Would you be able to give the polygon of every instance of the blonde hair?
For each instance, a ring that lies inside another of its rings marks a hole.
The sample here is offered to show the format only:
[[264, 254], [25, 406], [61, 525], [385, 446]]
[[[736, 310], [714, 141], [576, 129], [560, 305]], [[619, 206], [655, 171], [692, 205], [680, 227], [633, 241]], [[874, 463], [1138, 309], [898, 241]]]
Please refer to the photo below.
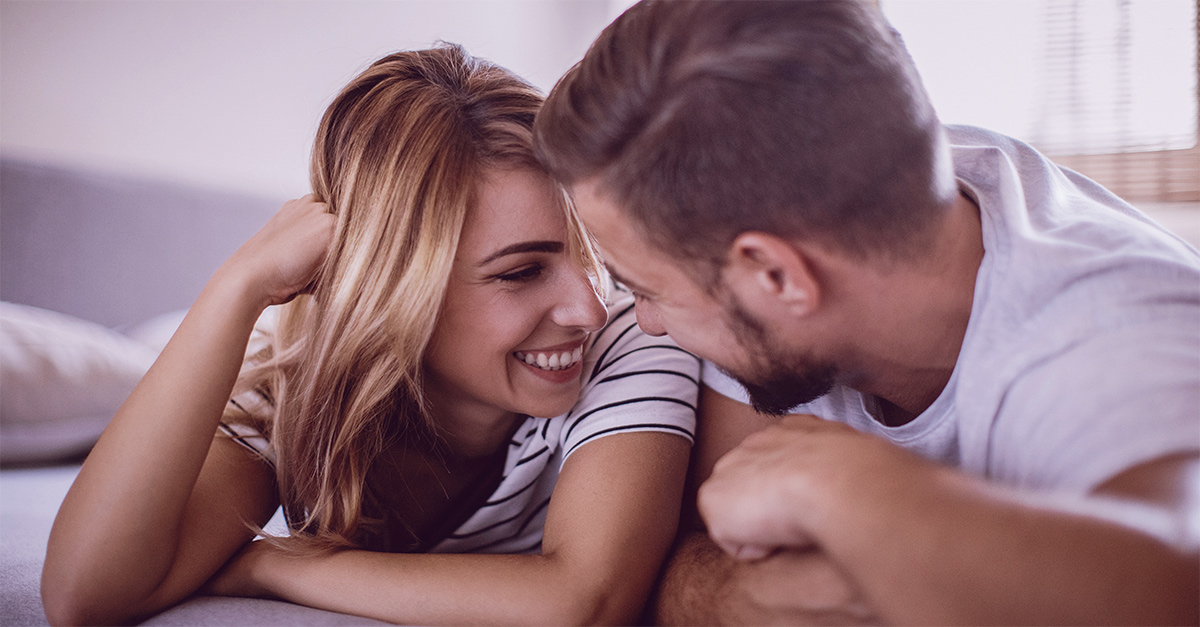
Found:
[[[310, 171], [314, 194], [337, 216], [335, 240], [310, 294], [289, 302], [268, 347], [247, 361], [234, 393], [256, 390], [268, 401], [256, 407], [231, 403], [225, 420], [249, 424], [269, 437], [274, 448], [279, 493], [292, 534], [303, 548], [320, 549], [369, 544], [382, 523], [368, 514], [378, 510], [370, 479], [373, 463], [398, 437], [436, 438], [436, 426], [426, 410], [422, 386], [422, 360], [438, 318], [466, 214], [475, 201], [476, 185], [484, 168], [529, 168], [544, 173], [533, 154], [531, 128], [543, 95], [502, 68], [472, 57], [456, 44], [393, 54], [377, 61], [345, 87], [328, 108], [317, 132]], [[590, 274], [599, 276], [601, 269], [595, 250], [564, 194], [572, 250]]]

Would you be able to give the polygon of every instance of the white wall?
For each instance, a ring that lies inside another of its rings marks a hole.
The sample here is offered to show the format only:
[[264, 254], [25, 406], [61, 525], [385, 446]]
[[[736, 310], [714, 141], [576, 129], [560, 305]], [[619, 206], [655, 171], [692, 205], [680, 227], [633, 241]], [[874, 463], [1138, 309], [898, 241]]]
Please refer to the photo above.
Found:
[[[1075, 5], [1058, 0], [881, 0], [882, 11], [903, 37], [943, 122], [984, 126], [1060, 152], [1108, 152], [1131, 149], [1185, 149], [1195, 145], [1197, 133], [1196, 0], [1132, 0], [1128, 5], [1128, 94], [1121, 94], [1118, 54], [1118, 0], [1091, 0]], [[1074, 67], [1078, 84], [1067, 86], [1066, 59], [1063, 44], [1051, 50], [1047, 35], [1053, 21], [1064, 31], [1070, 24], [1066, 9], [1076, 10], [1080, 55]]]
[[[0, 154], [144, 174], [288, 197], [307, 192], [307, 161], [313, 132], [323, 110], [338, 89], [369, 62], [393, 50], [427, 47], [438, 39], [454, 41], [521, 74], [546, 91], [577, 60], [604, 25], [633, 0], [0, 0]], [[1028, 139], [1029, 104], [1037, 102], [1032, 61], [1039, 0], [881, 0], [884, 11], [906, 37], [944, 120], [984, 125]], [[1180, 61], [1188, 81], [1174, 80], [1186, 95], [1194, 93], [1195, 44], [1164, 37], [1167, 27], [1147, 29], [1168, 47], [1167, 61]], [[1195, 8], [1193, 0], [1138, 0], [1134, 8], [1179, 9], [1193, 18], [1173, 21], [1194, 23]], [[1164, 89], [1138, 88], [1157, 104], [1149, 119], [1163, 119]], [[1185, 99], [1189, 109], [1194, 126], [1195, 97]], [[1162, 75], [1139, 71], [1138, 77]]]
[[350, 78], [376, 58], [395, 50], [427, 47], [439, 39], [463, 44], [470, 52], [502, 64], [547, 91], [584, 52], [618, 7], [607, 0], [204, 1], [188, 0], [161, 2], [154, 0], [39, 1], [3, 0], [0, 4], [0, 150], [5, 155], [238, 189], [276, 197], [293, 197], [307, 192], [307, 161], [315, 127], [327, 103]]

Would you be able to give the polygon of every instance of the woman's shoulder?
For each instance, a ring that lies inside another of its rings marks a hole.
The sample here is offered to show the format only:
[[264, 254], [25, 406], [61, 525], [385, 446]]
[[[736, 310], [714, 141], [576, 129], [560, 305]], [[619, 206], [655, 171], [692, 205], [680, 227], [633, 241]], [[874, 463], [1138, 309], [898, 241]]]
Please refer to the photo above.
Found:
[[631, 294], [617, 294], [609, 305], [610, 317], [606, 326], [594, 335], [591, 347], [584, 359], [583, 386], [579, 400], [573, 409], [563, 417], [559, 437], [565, 458], [583, 444], [609, 434], [637, 431], [657, 431], [675, 433], [691, 439], [695, 422], [695, 406], [698, 393], [700, 360], [679, 347], [667, 336], [657, 337], [647, 335], [638, 328]]

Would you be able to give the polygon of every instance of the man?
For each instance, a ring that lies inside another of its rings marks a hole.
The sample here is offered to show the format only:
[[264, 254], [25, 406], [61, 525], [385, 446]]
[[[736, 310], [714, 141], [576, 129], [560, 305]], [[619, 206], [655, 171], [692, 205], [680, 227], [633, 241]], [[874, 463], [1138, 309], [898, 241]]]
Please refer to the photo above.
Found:
[[1053, 164], [1023, 143], [979, 129], [940, 125], [904, 46], [872, 5], [853, 2], [646, 2], [620, 16], [553, 90], [536, 123], [539, 155], [569, 190], [616, 278], [636, 293], [638, 322], [649, 333], [666, 334], [707, 361], [696, 465], [699, 510], [709, 533], [682, 534], [656, 600], [657, 619], [667, 622], [1116, 623], [1196, 623], [1199, 619], [1200, 451], [1200, 254], [1098, 185]]

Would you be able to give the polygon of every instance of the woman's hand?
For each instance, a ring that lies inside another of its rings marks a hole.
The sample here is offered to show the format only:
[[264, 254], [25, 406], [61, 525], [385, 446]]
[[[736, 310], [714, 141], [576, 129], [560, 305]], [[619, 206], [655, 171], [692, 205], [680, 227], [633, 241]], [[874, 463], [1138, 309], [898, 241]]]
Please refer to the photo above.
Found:
[[312, 194], [287, 202], [260, 231], [244, 244], [222, 267], [222, 272], [230, 272], [248, 282], [254, 294], [262, 299], [263, 307], [285, 303], [308, 289], [327, 255], [333, 239], [336, 217], [330, 213], [326, 204], [318, 202]]

